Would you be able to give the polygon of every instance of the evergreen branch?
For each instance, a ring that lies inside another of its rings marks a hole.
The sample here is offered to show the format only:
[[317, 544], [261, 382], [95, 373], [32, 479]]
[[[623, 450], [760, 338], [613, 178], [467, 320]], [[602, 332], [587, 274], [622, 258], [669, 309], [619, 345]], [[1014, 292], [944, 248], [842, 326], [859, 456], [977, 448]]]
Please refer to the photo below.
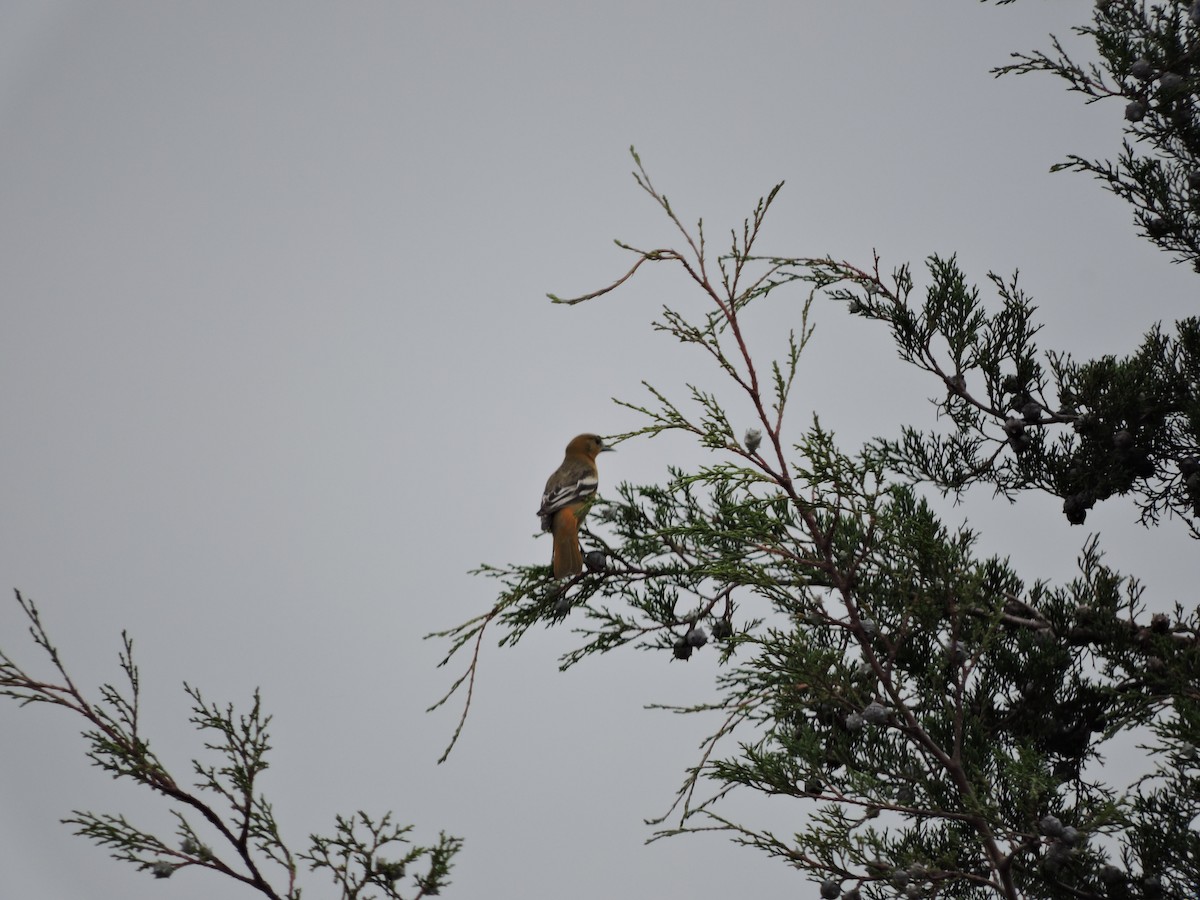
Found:
[[[299, 900], [300, 890], [296, 882], [296, 857], [284, 844], [271, 804], [257, 790], [259, 777], [267, 768], [270, 716], [264, 713], [257, 690], [249, 712], [237, 714], [232, 705], [221, 707], [205, 700], [197, 688], [184, 686], [193, 703], [190, 722], [200, 731], [214, 735], [203, 746], [221, 759], [218, 765], [192, 761], [196, 789], [181, 786], [154, 754], [140, 729], [140, 675], [133, 661], [133, 639], [123, 633], [119, 663], [127, 684], [125, 691], [106, 683], [99, 688], [100, 702], [91, 702], [69, 677], [58, 651], [47, 634], [36, 605], [17, 591], [16, 599], [29, 624], [34, 643], [46, 654], [62, 683], [50, 683], [30, 676], [11, 656], [0, 650], [0, 693], [23, 704], [47, 702], [82, 716], [89, 726], [84, 734], [93, 764], [117, 778], [127, 778], [166, 798], [177, 824], [175, 845], [130, 823], [123, 815], [77, 810], [61, 821], [74, 827], [74, 833], [110, 849], [110, 855], [162, 879], [190, 866], [207, 869], [234, 880], [273, 900]], [[411, 850], [406, 862], [427, 858], [429, 871], [415, 877], [417, 897], [435, 894], [446, 882], [451, 859], [462, 843], [443, 834], [435, 846]], [[380, 846], [399, 839], [410, 827], [388, 831], [391, 814], [385, 814], [369, 846], [339, 824], [340, 844], [359, 854], [352, 859], [361, 867]], [[383, 888], [385, 897], [401, 900], [394, 883], [404, 872], [375, 859], [366, 877], [354, 876], [353, 892], [342, 895], [367, 900], [375, 895], [361, 892], [366, 885]], [[283, 869], [284, 887], [273, 885], [260, 866], [264, 858]], [[210, 844], [187, 817], [186, 812], [196, 813], [219, 840]], [[328, 860], [314, 857], [326, 840], [314, 838], [314, 850], [298, 856], [311, 862], [313, 868], [328, 867]], [[218, 796], [229, 809], [228, 817], [204, 799], [204, 792]], [[345, 866], [334, 874], [344, 889], [350, 883]]]

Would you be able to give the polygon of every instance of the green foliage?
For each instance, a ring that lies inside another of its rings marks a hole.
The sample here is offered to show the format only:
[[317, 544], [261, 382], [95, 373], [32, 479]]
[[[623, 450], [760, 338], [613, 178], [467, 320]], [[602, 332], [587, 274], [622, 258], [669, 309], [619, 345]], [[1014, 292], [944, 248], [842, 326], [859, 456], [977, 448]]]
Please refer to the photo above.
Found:
[[[853, 313], [888, 324], [903, 359], [937, 376], [947, 394], [934, 400], [944, 428], [932, 431], [903, 425], [899, 438], [881, 437], [874, 448], [888, 470], [952, 493], [982, 482], [1009, 499], [1030, 488], [1062, 497], [1064, 516], [1080, 525], [1095, 504], [1114, 496], [1131, 496], [1147, 526], [1166, 516], [1180, 519], [1193, 537], [1200, 536], [1200, 319], [1189, 317], [1166, 329], [1155, 323], [1139, 348], [1129, 355], [1077, 362], [1067, 353], [1038, 353], [1032, 303], [1012, 279], [988, 274], [1001, 305], [994, 313], [986, 313], [977, 287], [969, 285], [953, 260], [929, 259], [929, 287], [918, 303], [909, 269], [901, 266], [886, 284], [876, 266], [859, 283], [832, 291]], [[1196, 99], [1200, 91], [1200, 3], [1099, 0], [1090, 23], [1073, 30], [1096, 48], [1096, 62], [1080, 65], [1053, 36], [1051, 52], [1014, 53], [1015, 63], [993, 70], [999, 75], [1049, 71], [1091, 102], [1120, 98], [1124, 103], [1125, 138], [1117, 160], [1089, 160], [1074, 154], [1055, 168], [1089, 172], [1131, 205], [1147, 239], [1200, 270], [1200, 127]]]
[[1001, 304], [993, 313], [986, 309], [978, 288], [969, 284], [954, 259], [929, 258], [929, 284], [922, 298], [914, 298], [915, 284], [906, 266], [885, 280], [875, 270], [857, 279], [852, 269], [830, 265], [826, 278], [841, 272], [853, 280], [848, 285], [830, 287], [829, 296], [845, 302], [850, 313], [888, 325], [902, 359], [935, 376], [944, 392], [933, 399], [942, 428], [926, 430], [904, 425], [899, 438], [879, 438], [872, 448], [888, 471], [957, 494], [976, 484], [987, 484], [1009, 500], [1027, 488], [1041, 490], [1062, 498], [1064, 513], [1073, 524], [1081, 524], [1094, 504], [1115, 495], [1132, 495], [1146, 525], [1165, 515], [1177, 516], [1194, 536], [1200, 536], [1195, 521], [1200, 509], [1200, 463], [1200, 318], [1181, 319], [1171, 335], [1155, 324], [1138, 350], [1125, 358], [1105, 357], [1080, 364], [1064, 353], [1040, 353], [1036, 344], [1035, 307], [1013, 277], [988, 276]]
[[424, 862], [424, 872], [412, 874], [417, 897], [438, 895], [442, 886], [447, 883], [452, 859], [461, 847], [461, 840], [441, 833], [436, 844], [430, 847], [412, 846], [404, 853], [394, 858], [385, 857], [381, 851], [394, 852], [410, 842], [407, 837], [413, 827], [396, 825], [388, 812], [377, 822], [360, 810], [353, 818], [337, 817], [334, 838], [311, 835], [311, 848], [304, 856], [313, 869], [329, 869], [344, 896], [367, 900], [379, 896], [390, 898], [400, 897], [396, 883], [409, 875], [410, 867]]
[[411, 826], [394, 826], [389, 812], [377, 822], [361, 812], [350, 818], [337, 817], [335, 837], [310, 836], [310, 849], [294, 854], [283, 841], [272, 806], [260, 791], [260, 777], [268, 768], [270, 716], [264, 713], [256, 690], [249, 712], [237, 714], [232, 705], [220, 706], [205, 700], [198, 689], [184, 685], [192, 701], [191, 723], [206, 737], [204, 748], [214, 754], [217, 762], [192, 761], [193, 787], [178, 782], [153, 752], [140, 727], [140, 676], [132, 656], [132, 640], [125, 634], [119, 659], [126, 686], [100, 685], [100, 702], [92, 703], [72, 681], [44, 627], [36, 605], [18, 592], [17, 601], [28, 620], [33, 641], [49, 658], [59, 683], [33, 678], [7, 654], [0, 650], [0, 693], [22, 704], [47, 703], [70, 710], [89, 723], [84, 735], [93, 765], [119, 779], [128, 779], [164, 797], [175, 820], [174, 841], [140, 829], [122, 815], [75, 810], [65, 821], [77, 833], [110, 850], [111, 855], [161, 879], [193, 866], [222, 874], [274, 900], [299, 900], [298, 863], [307, 863], [311, 870], [328, 870], [344, 900], [401, 899], [436, 895], [445, 884], [461, 840], [442, 833], [434, 845], [406, 847]]
[[1054, 169], [1091, 173], [1109, 190], [1132, 206], [1144, 236], [1179, 261], [1189, 262], [1200, 271], [1200, 122], [1196, 100], [1200, 87], [1200, 6], [1192, 2], [1147, 3], [1136, 0], [1097, 0], [1092, 22], [1073, 30], [1096, 46], [1098, 61], [1084, 66], [1074, 61], [1057, 38], [1052, 38], [1052, 52], [1014, 53], [1015, 62], [994, 70], [996, 74], [1048, 72], [1066, 81], [1070, 90], [1083, 94], [1090, 102], [1118, 100], [1126, 133], [1116, 160], [1093, 160], [1072, 154]]
[[[718, 260], [709, 257], [701, 224], [689, 231], [635, 157], [635, 179], [682, 235], [682, 249], [637, 250], [633, 268], [607, 288], [563, 303], [597, 299], [620, 286], [646, 262], [678, 265], [704, 302], [698, 312], [666, 307], [655, 327], [698, 349], [738, 391], [723, 407], [713, 386], [685, 385], [687, 402], [649, 384], [647, 403], [621, 402], [644, 415], [646, 424], [621, 441], [681, 431], [712, 452], [713, 461], [693, 472], [673, 468], [662, 485], [620, 485], [611, 499], [597, 501], [584, 539], [592, 570], [558, 582], [545, 566], [480, 567], [478, 573], [499, 581], [500, 596], [490, 612], [437, 635], [451, 642], [446, 661], [471, 646], [468, 666], [439, 705], [467, 684], [466, 715], [484, 633], [495, 625], [502, 645], [513, 645], [532, 627], [576, 623], [562, 667], [630, 645], [680, 662], [712, 643], [720, 656], [713, 701], [674, 710], [719, 717], [654, 838], [715, 829], [797, 867], [821, 883], [821, 896], [1103, 897], [1172, 897], [1192, 896], [1196, 882], [1195, 787], [1200, 613], [1147, 614], [1139, 583], [1107, 567], [1094, 538], [1080, 552], [1078, 577], [1064, 586], [1022, 579], [1004, 559], [979, 556], [971, 530], [948, 528], [910, 482], [925, 481], [955, 492], [981, 481], [1012, 497], [1025, 488], [1084, 490], [1063, 479], [1070, 466], [1090, 465], [1088, 490], [1125, 494], [1113, 454], [1148, 452], [1158, 461], [1189, 446], [1191, 421], [1171, 385], [1186, 393], [1195, 324], [1183, 323], [1175, 340], [1158, 335], [1131, 358], [1076, 365], [1064, 356], [1040, 356], [1032, 305], [1013, 279], [990, 278], [1000, 306], [990, 311], [953, 259], [932, 258], [922, 299], [906, 266], [882, 278], [877, 260], [865, 269], [831, 259], [758, 257], [753, 249], [778, 188], [761, 201]], [[807, 309], [782, 361], [764, 364], [747, 339], [747, 322], [776, 288], [794, 282], [833, 297], [861, 316], [888, 324], [903, 359], [937, 376], [945, 393], [937, 409], [950, 424], [949, 435], [915, 431], [847, 453], [817, 419], [798, 429], [784, 416], [799, 355], [810, 333]], [[804, 812], [785, 836], [726, 816], [723, 799], [738, 790], [791, 798]], [[1099, 778], [1108, 747], [1133, 736], [1152, 759], [1189, 757], [1191, 763]], [[1161, 491], [1159, 508], [1184, 512], [1176, 477], [1136, 475]], [[1117, 427], [1137, 430], [1134, 443], [1112, 446]], [[1078, 430], [1090, 418], [1113, 430]]]

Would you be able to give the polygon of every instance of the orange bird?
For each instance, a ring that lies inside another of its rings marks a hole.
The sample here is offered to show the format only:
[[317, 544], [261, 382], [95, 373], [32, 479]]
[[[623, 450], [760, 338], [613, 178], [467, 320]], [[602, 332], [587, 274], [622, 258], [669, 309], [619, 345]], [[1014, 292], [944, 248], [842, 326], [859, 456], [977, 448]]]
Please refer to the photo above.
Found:
[[601, 437], [594, 434], [581, 434], [570, 441], [566, 448], [563, 462], [547, 481], [538, 514], [541, 518], [541, 530], [553, 533], [552, 571], [555, 578], [562, 578], [582, 572], [583, 562], [578, 536], [578, 530], [594, 498], [598, 484], [598, 472], [595, 460], [599, 453], [615, 449], [605, 445]]

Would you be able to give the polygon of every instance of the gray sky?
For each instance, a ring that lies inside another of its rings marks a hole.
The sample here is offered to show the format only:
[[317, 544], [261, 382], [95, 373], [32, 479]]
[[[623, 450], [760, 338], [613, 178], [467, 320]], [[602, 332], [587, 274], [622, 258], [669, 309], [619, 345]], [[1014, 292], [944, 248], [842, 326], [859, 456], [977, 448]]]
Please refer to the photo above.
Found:
[[[1129, 210], [1081, 176], [1046, 174], [1067, 152], [1107, 155], [1119, 144], [1120, 104], [1085, 107], [1048, 79], [992, 79], [987, 70], [1089, 15], [1091, 2], [1038, 3], [611, 3], [201, 4], [42, 2], [0, 8], [0, 441], [0, 584], [32, 595], [80, 684], [116, 679], [121, 629], [133, 634], [144, 681], [144, 723], [156, 752], [182, 777], [199, 748], [180, 683], [198, 684], [211, 699], [245, 704], [257, 684], [274, 719], [274, 758], [264, 786], [294, 847], [331, 828], [335, 812], [393, 810], [425, 839], [442, 829], [467, 838], [448, 897], [798, 896], [804, 876], [714, 836], [644, 845], [644, 819], [665, 811], [710, 722], [643, 710], [643, 704], [709, 698], [716, 654], [702, 651], [687, 665], [631, 651], [558, 675], [555, 658], [574, 644], [567, 628], [532, 633], [515, 653], [487, 647], [472, 717], [450, 762], [434, 766], [458, 713], [423, 714], [459, 672], [434, 669], [444, 648], [420, 637], [486, 610], [492, 585], [465, 574], [475, 563], [547, 559], [549, 542], [532, 538], [540, 489], [574, 433], [628, 431], [639, 421], [609, 398], [639, 399], [641, 378], [669, 391], [714, 377], [706, 363], [647, 327], [663, 301], [697, 308], [677, 272], [651, 271], [618, 295], [575, 309], [550, 306], [543, 294], [587, 292], [623, 272], [630, 261], [611, 240], [662, 246], [675, 237], [629, 179], [631, 143], [687, 221], [703, 215], [713, 236], [738, 223], [775, 181], [786, 180], [763, 249], [868, 262], [875, 247], [888, 265], [956, 251], [973, 278], [1018, 268], [1046, 323], [1041, 344], [1085, 355], [1130, 351], [1151, 321], [1194, 313], [1195, 276], [1133, 236]], [[1, 705], [0, 866], [5, 897], [172, 899], [252, 896], [201, 871], [157, 882], [70, 834], [57, 820], [78, 808], [127, 813], [136, 824], [170, 830], [162, 804], [87, 767], [76, 721], [60, 711]], [[793, 412], [796, 429], [814, 409], [848, 444], [930, 418], [929, 385], [896, 361], [885, 334], [824, 301]], [[1088, 530], [1070, 528], [1051, 499], [1000, 508], [981, 495], [949, 516], [971, 516], [1027, 578], [1069, 575]], [[1141, 573], [1162, 605], [1190, 596], [1181, 529], [1142, 534], [1129, 507], [1113, 501], [1088, 517], [1116, 563]], [[668, 436], [602, 458], [602, 485], [661, 480], [667, 463], [697, 463], [696, 449]], [[39, 666], [14, 603], [0, 602], [0, 646]], [[797, 807], [748, 797], [736, 809], [797, 827]], [[762, 335], [796, 320], [799, 291], [762, 312]], [[305, 897], [333, 896], [322, 875], [308, 880]]]

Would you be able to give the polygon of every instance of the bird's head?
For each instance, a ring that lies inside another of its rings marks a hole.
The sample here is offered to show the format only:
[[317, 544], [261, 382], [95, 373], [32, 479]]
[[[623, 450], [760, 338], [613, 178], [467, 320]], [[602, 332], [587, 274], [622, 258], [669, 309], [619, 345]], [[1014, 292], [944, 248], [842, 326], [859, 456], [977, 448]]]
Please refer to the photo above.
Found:
[[602, 452], [614, 451], [613, 447], [606, 445], [602, 437], [596, 434], [587, 433], [576, 436], [567, 446], [566, 451], [567, 455], [581, 455], [593, 460]]

